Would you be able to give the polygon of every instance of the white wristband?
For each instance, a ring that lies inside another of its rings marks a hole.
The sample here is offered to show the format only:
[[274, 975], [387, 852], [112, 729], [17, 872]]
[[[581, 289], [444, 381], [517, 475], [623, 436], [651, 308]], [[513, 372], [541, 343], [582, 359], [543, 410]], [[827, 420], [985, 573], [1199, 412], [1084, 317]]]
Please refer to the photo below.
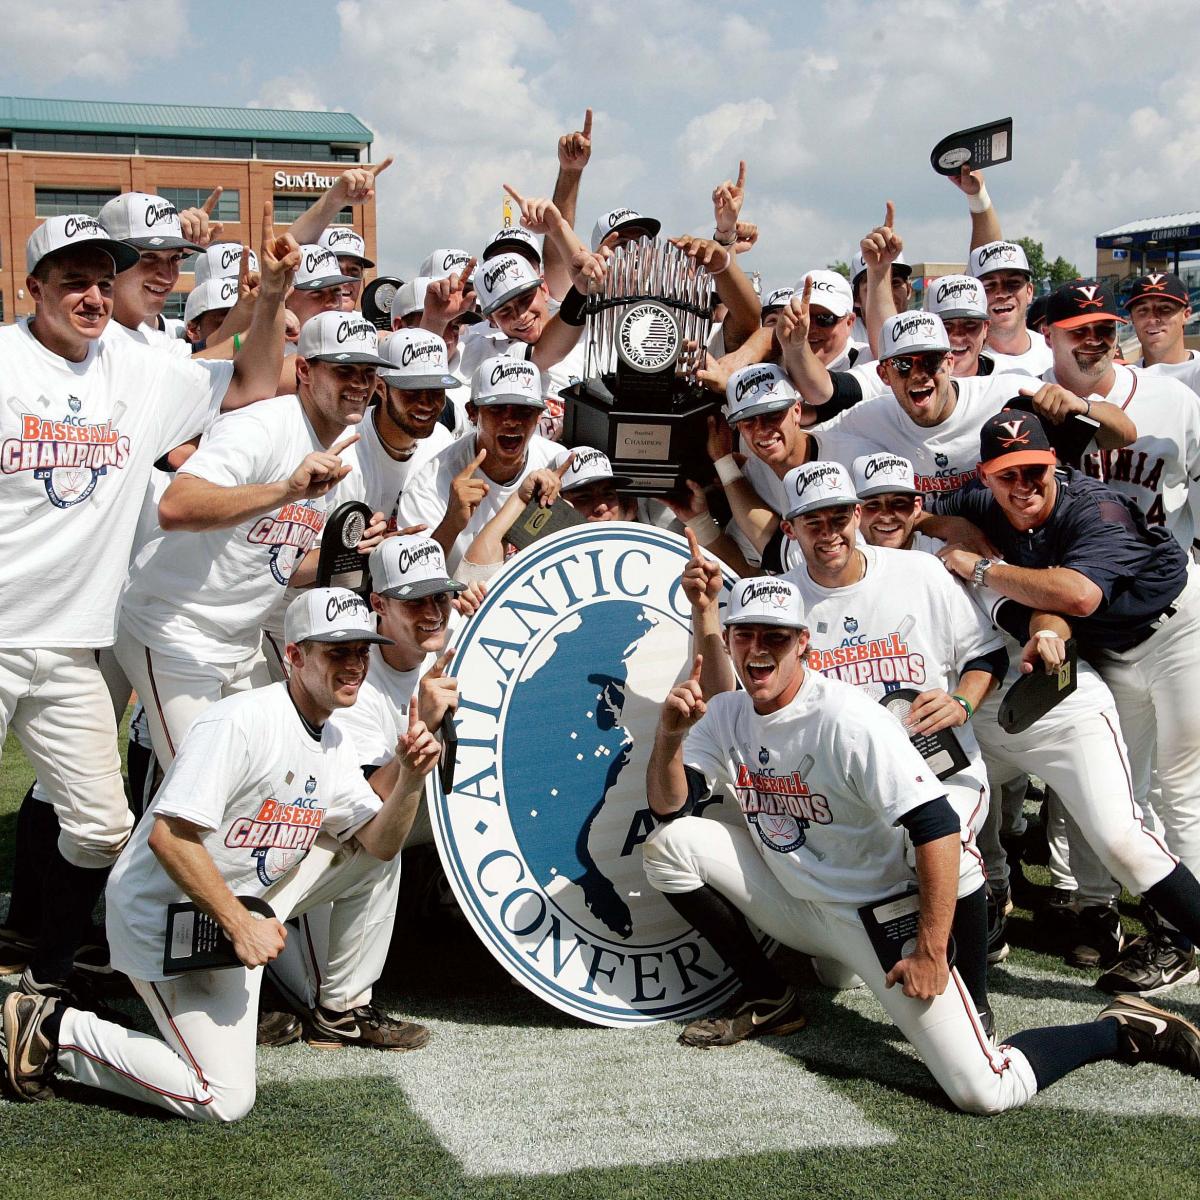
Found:
[[722, 529], [717, 521], [710, 512], [703, 512], [689, 518], [685, 523], [685, 527], [694, 533], [699, 544], [704, 547], [710, 546], [722, 536]]
[[985, 185], [981, 184], [980, 191], [974, 195], [967, 195], [967, 203], [970, 212], [976, 214], [985, 212], [993, 206]]
[[1053, 630], [1039, 630], [1033, 635], [1035, 639], [1048, 638], [1059, 638], [1062, 636]]
[[743, 472], [732, 454], [728, 454], [715, 461], [714, 465], [718, 478], [723, 485], [727, 485], [743, 477]]
[[721, 247], [726, 255], [726, 260], [724, 265], [719, 270], [709, 267], [708, 271], [710, 275], [715, 276], [723, 273], [728, 270], [733, 260], [733, 254], [730, 248], [723, 246]]

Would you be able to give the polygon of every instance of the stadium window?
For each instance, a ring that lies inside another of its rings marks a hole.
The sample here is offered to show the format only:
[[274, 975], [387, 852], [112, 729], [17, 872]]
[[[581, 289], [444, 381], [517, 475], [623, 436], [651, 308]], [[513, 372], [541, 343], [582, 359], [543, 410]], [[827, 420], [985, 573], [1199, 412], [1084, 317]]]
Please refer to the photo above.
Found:
[[162, 136], [139, 134], [137, 138], [137, 152], [144, 155], [171, 157], [212, 157], [248, 159], [252, 157], [253, 143], [247, 139]]
[[66, 153], [120, 154], [125, 155], [136, 153], [136, 140], [134, 135], [67, 131], [17, 130], [12, 132], [12, 148], [19, 150]]
[[35, 188], [35, 215], [42, 218], [54, 216], [82, 213], [93, 216], [97, 216], [101, 207], [118, 194], [115, 190], [90, 190], [43, 188]]
[[[296, 220], [311, 207], [319, 197], [319, 195], [276, 194], [274, 198], [273, 216], [276, 224], [290, 224]], [[333, 217], [333, 224], [353, 225], [353, 214], [351, 208], [347, 205]]]
[[[200, 208], [210, 195], [212, 188], [176, 188], [160, 187], [156, 189], [158, 195], [169, 201], [180, 211], [189, 208]], [[215, 219], [233, 222], [240, 221], [240, 193], [238, 189], [225, 189], [219, 198], [215, 209], [212, 215]]]
[[326, 143], [318, 143], [266, 140], [260, 139], [255, 142], [255, 158], [285, 161], [358, 162], [359, 158], [359, 150], [352, 148], [335, 147]]

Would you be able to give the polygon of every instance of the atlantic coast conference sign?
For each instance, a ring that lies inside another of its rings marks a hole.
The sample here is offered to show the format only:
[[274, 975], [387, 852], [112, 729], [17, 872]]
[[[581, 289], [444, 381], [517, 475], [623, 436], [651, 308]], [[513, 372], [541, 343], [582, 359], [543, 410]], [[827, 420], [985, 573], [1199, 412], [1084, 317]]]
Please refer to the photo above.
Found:
[[[690, 552], [682, 537], [644, 525], [602, 522], [561, 531], [524, 550], [495, 578], [477, 615], [459, 631], [451, 669], [459, 681], [457, 770], [450, 796], [436, 784], [429, 803], [435, 838], [449, 881], [465, 914], [490, 951], [516, 979], [554, 1006], [593, 1023], [614, 1026], [684, 1018], [709, 1010], [732, 992], [737, 983], [716, 954], [644, 880], [641, 846], [655, 825], [646, 800], [645, 773], [661, 705], [669, 689], [690, 671], [690, 608], [679, 581]], [[733, 805], [720, 797], [702, 807], [710, 819]], [[727, 575], [725, 597], [735, 577]]]

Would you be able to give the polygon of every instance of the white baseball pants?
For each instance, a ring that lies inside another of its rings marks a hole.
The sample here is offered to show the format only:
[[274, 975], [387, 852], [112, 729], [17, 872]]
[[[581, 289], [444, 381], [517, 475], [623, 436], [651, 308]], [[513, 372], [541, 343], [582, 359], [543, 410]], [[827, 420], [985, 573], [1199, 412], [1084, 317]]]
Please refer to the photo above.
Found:
[[[647, 880], [660, 892], [684, 893], [708, 884], [725, 896], [755, 925], [771, 937], [819, 960], [833, 960], [866, 982], [952, 1102], [966, 1112], [993, 1114], [1026, 1104], [1038, 1090], [1034, 1073], [1023, 1053], [1010, 1047], [994, 1048], [981, 1028], [973, 1002], [955, 969], [945, 992], [930, 1002], [905, 997], [900, 987], [886, 988], [884, 972], [853, 907], [802, 901], [787, 893], [757, 852], [748, 831], [703, 818], [683, 817], [659, 826], [642, 846]], [[837, 972], [825, 970], [827, 979]]]

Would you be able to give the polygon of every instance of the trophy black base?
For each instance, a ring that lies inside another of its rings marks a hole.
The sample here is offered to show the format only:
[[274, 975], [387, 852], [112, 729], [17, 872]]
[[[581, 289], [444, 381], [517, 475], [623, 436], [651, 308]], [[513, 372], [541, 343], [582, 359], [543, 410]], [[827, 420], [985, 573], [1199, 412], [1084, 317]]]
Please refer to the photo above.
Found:
[[708, 417], [718, 411], [718, 401], [703, 390], [692, 386], [676, 388], [667, 404], [640, 404], [632, 397], [617, 396], [594, 380], [575, 384], [561, 393], [566, 401], [562, 442], [565, 447], [589, 446], [608, 455], [614, 475], [629, 479], [622, 490], [640, 496], [662, 497], [674, 493], [687, 494], [687, 479], [703, 485], [711, 481], [715, 474], [706, 449]]

